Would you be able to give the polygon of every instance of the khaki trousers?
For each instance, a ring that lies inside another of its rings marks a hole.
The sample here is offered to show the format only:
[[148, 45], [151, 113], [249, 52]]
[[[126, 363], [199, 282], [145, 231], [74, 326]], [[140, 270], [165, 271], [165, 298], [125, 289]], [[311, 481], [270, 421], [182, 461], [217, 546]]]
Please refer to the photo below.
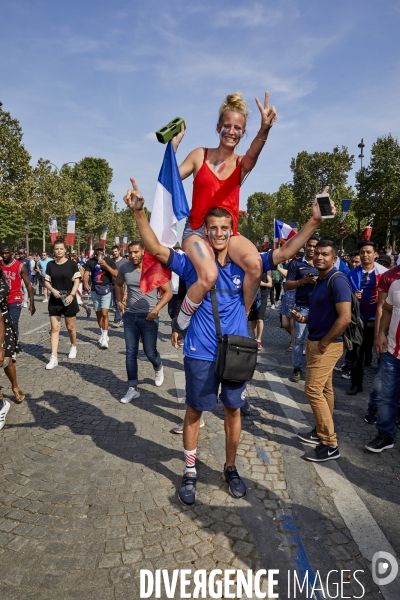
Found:
[[316, 431], [321, 441], [324, 445], [337, 446], [337, 440], [334, 428], [333, 416], [334, 404], [334, 395], [332, 383], [332, 377], [333, 369], [337, 361], [341, 356], [344, 350], [344, 343], [331, 343], [324, 354], [320, 354], [318, 348], [318, 341], [312, 341], [308, 340], [306, 348], [307, 367], [305, 385], [305, 393], [313, 411], [316, 423]]

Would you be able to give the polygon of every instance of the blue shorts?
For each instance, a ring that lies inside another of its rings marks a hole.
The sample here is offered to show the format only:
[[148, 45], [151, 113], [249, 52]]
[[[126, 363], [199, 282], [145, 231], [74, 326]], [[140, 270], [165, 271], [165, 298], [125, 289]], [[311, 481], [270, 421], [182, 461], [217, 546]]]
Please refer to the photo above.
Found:
[[187, 217], [185, 224], [184, 230], [182, 236], [182, 242], [187, 238], [192, 235], [197, 235], [203, 238], [207, 238], [207, 236], [205, 233], [204, 229], [204, 225], [197, 229], [193, 230], [190, 225], [190, 221]]
[[100, 295], [93, 291], [92, 292], [92, 298], [95, 312], [98, 312], [102, 310], [100, 309], [109, 309], [111, 305], [112, 294], [110, 291], [109, 293], [104, 295]]
[[[215, 362], [196, 359], [184, 356], [184, 366], [186, 382], [186, 403], [192, 408], [198, 411], [210, 411], [214, 409], [217, 403], [220, 382], [215, 373]], [[233, 383], [227, 384], [225, 383], [221, 384], [221, 392], [220, 399], [225, 406], [232, 409], [240, 408], [244, 406], [246, 398], [246, 382], [242, 383]]]

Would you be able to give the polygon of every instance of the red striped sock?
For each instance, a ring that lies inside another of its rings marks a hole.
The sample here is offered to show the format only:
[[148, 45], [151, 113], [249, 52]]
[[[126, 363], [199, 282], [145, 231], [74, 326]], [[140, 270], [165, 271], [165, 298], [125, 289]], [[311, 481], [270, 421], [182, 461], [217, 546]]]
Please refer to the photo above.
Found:
[[186, 329], [188, 326], [191, 318], [194, 313], [199, 307], [201, 304], [201, 302], [197, 304], [191, 301], [187, 294], [182, 303], [180, 311], [178, 316], [177, 321], [178, 326], [182, 329]]
[[196, 461], [196, 455], [197, 447], [196, 449], [189, 451], [184, 449], [185, 468], [185, 472], [189, 472], [196, 473], [195, 463]]

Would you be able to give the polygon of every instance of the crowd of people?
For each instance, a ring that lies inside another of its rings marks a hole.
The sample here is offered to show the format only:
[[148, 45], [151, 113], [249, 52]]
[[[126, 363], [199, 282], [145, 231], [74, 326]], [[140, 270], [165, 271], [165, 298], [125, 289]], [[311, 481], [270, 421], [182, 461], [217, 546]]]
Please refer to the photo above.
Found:
[[[240, 156], [234, 151], [246, 131], [247, 107], [241, 95], [237, 93], [228, 96], [220, 108], [217, 129], [219, 144], [217, 148], [198, 148], [191, 152], [179, 167], [181, 179], [194, 175], [192, 210], [184, 229], [181, 249], [164, 247], [150, 227], [144, 209], [144, 199], [135, 180], [123, 199], [136, 221], [141, 239], [129, 242], [127, 256], [121, 256], [120, 247], [114, 245], [108, 257], [103, 242], [95, 243], [91, 257], [68, 252], [62, 239], [55, 240], [52, 256], [25, 256], [24, 249], [3, 244], [0, 249], [0, 356], [17, 402], [23, 402], [24, 396], [17, 383], [15, 364], [20, 347], [18, 323], [22, 308], [26, 306], [31, 314], [35, 313], [34, 290], [47, 302], [51, 328], [49, 370], [58, 367], [58, 346], [61, 321], [64, 317], [71, 344], [68, 359], [77, 358], [76, 317], [81, 306], [91, 316], [88, 300], [90, 294], [99, 329], [99, 348], [110, 351], [109, 312], [114, 305], [114, 328], [123, 326], [126, 349], [127, 392], [120, 400], [124, 405], [140, 397], [138, 363], [139, 342], [154, 370], [154, 383], [158, 388], [164, 384], [164, 371], [160, 354], [157, 348], [159, 311], [167, 304], [171, 322], [171, 342], [175, 348], [183, 348], [186, 385], [186, 410], [183, 425], [173, 431], [183, 434], [184, 472], [178, 496], [185, 505], [195, 503], [197, 477], [196, 454], [200, 427], [204, 426], [203, 412], [213, 410], [219, 399], [224, 406], [226, 446], [224, 476], [233, 497], [240, 498], [246, 494], [246, 486], [235, 465], [241, 430], [241, 415], [251, 412], [247, 399], [246, 381], [221, 380], [216, 373], [216, 360], [219, 349], [215, 316], [216, 305], [222, 334], [247, 337], [250, 329], [260, 351], [268, 297], [272, 311], [279, 306], [281, 325], [290, 335], [289, 352], [293, 367], [291, 381], [299, 384], [305, 372], [305, 392], [315, 419], [315, 428], [298, 434], [300, 440], [315, 447], [304, 456], [309, 461], [322, 462], [340, 457], [334, 422], [333, 370], [337, 369], [351, 384], [347, 393], [353, 395], [363, 391], [364, 368], [371, 364], [373, 346], [378, 357], [379, 366], [370, 394], [365, 421], [376, 426], [376, 436], [364, 446], [371, 452], [378, 453], [393, 447], [398, 421], [398, 384], [400, 380], [400, 268], [391, 263], [398, 258], [377, 253], [376, 245], [369, 240], [362, 241], [357, 252], [340, 259], [335, 241], [320, 238], [316, 232], [323, 219], [317, 200], [313, 201], [311, 218], [298, 233], [279, 248], [261, 252], [237, 232], [240, 185], [256, 164], [277, 116], [275, 108], [269, 107], [268, 92], [262, 105], [257, 99], [262, 125], [244, 156]], [[144, 249], [175, 274], [172, 280], [145, 294], [140, 287]], [[11, 405], [1, 397], [0, 430]], [[349, 331], [356, 318], [361, 338], [352, 340]], [[176, 153], [184, 134], [184, 126], [171, 142]]]

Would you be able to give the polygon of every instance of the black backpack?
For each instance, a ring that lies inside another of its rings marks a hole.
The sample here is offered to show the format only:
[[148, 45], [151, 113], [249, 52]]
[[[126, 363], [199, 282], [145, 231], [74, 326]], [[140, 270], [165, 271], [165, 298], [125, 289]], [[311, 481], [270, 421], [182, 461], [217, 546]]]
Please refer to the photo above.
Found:
[[[353, 292], [351, 292], [351, 321], [343, 333], [345, 345], [348, 350], [353, 350], [354, 346], [361, 346], [363, 339], [364, 326], [361, 318], [359, 301]], [[329, 278], [327, 286], [332, 302], [334, 302], [334, 300], [331, 288], [333, 279], [339, 276], [347, 277], [344, 273], [337, 271]]]

